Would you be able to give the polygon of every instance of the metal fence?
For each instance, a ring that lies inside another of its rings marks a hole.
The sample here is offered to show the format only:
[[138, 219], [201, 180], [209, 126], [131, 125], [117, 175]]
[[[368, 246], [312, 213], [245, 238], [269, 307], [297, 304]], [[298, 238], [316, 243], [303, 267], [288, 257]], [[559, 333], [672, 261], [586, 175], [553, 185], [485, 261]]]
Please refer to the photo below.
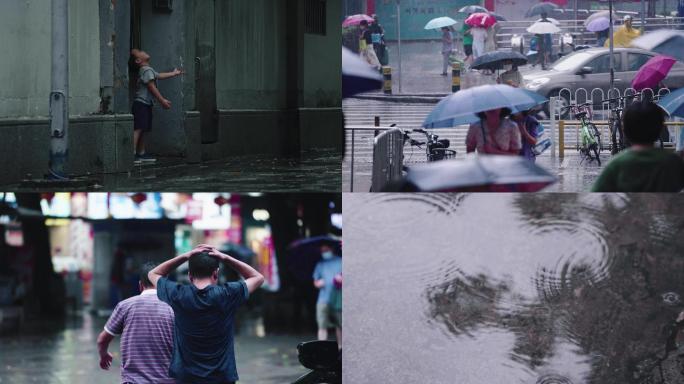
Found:
[[398, 129], [391, 129], [383, 132], [376, 136], [374, 140], [373, 147], [372, 181], [371, 190], [375, 192], [382, 191], [387, 184], [393, 181], [398, 180], [402, 177], [403, 155], [403, 132]]
[[[572, 36], [574, 45], [587, 45], [594, 46], [597, 42], [597, 37], [595, 33], [587, 31], [584, 25], [584, 20], [559, 20], [559, 27], [562, 31], [553, 35], [554, 39], [554, 45], [558, 46], [560, 52], [567, 52], [571, 51], [571, 47], [565, 46], [560, 44], [560, 39], [563, 34], [568, 34]], [[504, 21], [499, 23], [499, 29], [496, 35], [496, 49], [508, 49], [512, 48], [512, 39], [515, 35], [522, 36], [525, 41], [524, 47], [528, 47], [530, 39], [533, 35], [525, 30], [533, 23], [532, 19], [524, 21]], [[673, 17], [645, 18], [645, 29], [647, 32], [659, 29], [681, 29], [684, 25], [684, 18]], [[641, 21], [636, 17], [632, 24], [637, 29], [641, 28]]]

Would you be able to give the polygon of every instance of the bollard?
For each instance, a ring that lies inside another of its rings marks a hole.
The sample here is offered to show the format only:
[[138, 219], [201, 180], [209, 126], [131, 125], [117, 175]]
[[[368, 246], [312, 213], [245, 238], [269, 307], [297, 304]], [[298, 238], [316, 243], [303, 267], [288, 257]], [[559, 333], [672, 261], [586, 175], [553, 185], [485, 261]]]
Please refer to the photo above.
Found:
[[[375, 127], [379, 127], [380, 125], [380, 118], [379, 116], [375, 116], [374, 119], [374, 125]], [[375, 130], [374, 131], [374, 137], [376, 137], [378, 136], [380, 131], [377, 129]]]
[[383, 86], [384, 94], [392, 94], [392, 80], [391, 67], [389, 66], [383, 66], [382, 69], [383, 77], [384, 81]]
[[460, 90], [460, 86], [461, 84], [460, 80], [461, 72], [461, 67], [460, 63], [456, 62], [452, 64], [452, 92], [456, 92]]

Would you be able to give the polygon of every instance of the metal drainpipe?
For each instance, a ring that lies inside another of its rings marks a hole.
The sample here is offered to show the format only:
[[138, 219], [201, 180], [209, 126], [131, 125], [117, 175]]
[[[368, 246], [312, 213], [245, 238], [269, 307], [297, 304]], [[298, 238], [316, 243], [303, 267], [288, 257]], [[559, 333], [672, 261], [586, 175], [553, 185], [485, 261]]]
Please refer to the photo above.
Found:
[[52, 0], [52, 61], [51, 74], [52, 90], [50, 94], [50, 132], [51, 136], [50, 147], [49, 177], [55, 179], [66, 179], [65, 169], [68, 156], [68, 126], [69, 122], [68, 103], [68, 83], [69, 79], [68, 60], [68, 0]]

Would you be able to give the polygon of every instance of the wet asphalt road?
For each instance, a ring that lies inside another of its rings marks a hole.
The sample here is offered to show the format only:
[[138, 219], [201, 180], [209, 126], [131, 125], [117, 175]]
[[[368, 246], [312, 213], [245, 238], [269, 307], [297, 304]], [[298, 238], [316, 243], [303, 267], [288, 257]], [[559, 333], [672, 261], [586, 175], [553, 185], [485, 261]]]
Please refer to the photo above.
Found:
[[[537, 158], [537, 164], [558, 176], [559, 182], [548, 187], [543, 192], [585, 192], [590, 190], [591, 186], [600, 173], [602, 168], [611, 159], [608, 149], [601, 152], [602, 167], [595, 162], [583, 161], [574, 147], [577, 142], [577, 130], [566, 129], [565, 134], [566, 149], [564, 158], [551, 156], [550, 149]], [[379, 116], [381, 125], [397, 124], [398, 128], [405, 130], [420, 127], [425, 118], [433, 108], [435, 104], [402, 103], [356, 99], [346, 99], [343, 104], [346, 128], [374, 125], [374, 116]], [[354, 191], [358, 192], [369, 191], [371, 183], [373, 131], [357, 131], [354, 136]], [[450, 140], [450, 148], [457, 150], [457, 158], [463, 158], [466, 152], [465, 141], [468, 126], [460, 126], [454, 128], [433, 130], [439, 136]], [[352, 143], [351, 130], [347, 128], [345, 157], [342, 166], [342, 191], [349, 192], [351, 185], [351, 159]], [[409, 165], [426, 161], [424, 150], [406, 145], [404, 149], [404, 164]], [[605, 130], [601, 135], [607, 139], [609, 133]], [[413, 133], [415, 139], [425, 139]], [[544, 125], [548, 128], [548, 123]]]
[[[72, 317], [62, 323], [44, 322], [27, 329], [9, 334], [0, 335], [0, 383], [22, 384], [27, 383], [56, 384], [99, 384], [120, 382], [120, 367], [119, 338], [115, 338], [108, 349], [114, 356], [113, 366], [107, 371], [100, 369], [96, 341], [97, 337], [107, 319], [85, 315], [81, 317]], [[269, 335], [263, 338], [245, 335], [237, 335], [235, 341], [237, 367], [242, 383], [282, 384], [291, 382], [308, 371], [299, 364], [297, 357], [296, 346], [299, 342], [315, 339], [315, 335]]]

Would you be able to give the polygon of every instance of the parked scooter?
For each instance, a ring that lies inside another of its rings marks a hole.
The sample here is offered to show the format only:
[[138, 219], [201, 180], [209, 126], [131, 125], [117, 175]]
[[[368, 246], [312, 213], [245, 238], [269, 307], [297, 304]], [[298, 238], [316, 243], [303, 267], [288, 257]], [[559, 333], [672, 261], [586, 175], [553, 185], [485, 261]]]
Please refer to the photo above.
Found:
[[342, 384], [342, 369], [341, 352], [336, 341], [311, 341], [301, 343], [297, 346], [298, 354], [298, 359], [303, 366], [312, 370], [296, 380], [292, 384]]

